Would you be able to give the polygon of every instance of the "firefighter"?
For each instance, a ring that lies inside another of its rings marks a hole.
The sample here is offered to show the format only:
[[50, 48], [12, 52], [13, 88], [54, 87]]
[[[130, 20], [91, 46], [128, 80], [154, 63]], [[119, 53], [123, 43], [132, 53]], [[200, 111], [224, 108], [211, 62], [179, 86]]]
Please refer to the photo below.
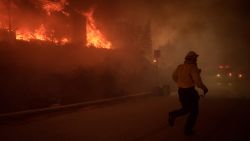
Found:
[[183, 64], [179, 65], [176, 69], [173, 74], [173, 80], [177, 83], [179, 100], [181, 104], [181, 108], [173, 111], [169, 113], [169, 117], [168, 121], [170, 126], [173, 127], [176, 118], [182, 116], [189, 114], [186, 120], [185, 126], [184, 129], [184, 134], [186, 135], [190, 135], [194, 134], [193, 128], [196, 122], [199, 111], [199, 98], [200, 98], [198, 93], [195, 89], [195, 86], [202, 89], [204, 93], [203, 92], [204, 97], [208, 91], [207, 87], [203, 84], [200, 74], [202, 70], [197, 67], [197, 62], [198, 54], [193, 51], [191, 51], [185, 56], [185, 60]]

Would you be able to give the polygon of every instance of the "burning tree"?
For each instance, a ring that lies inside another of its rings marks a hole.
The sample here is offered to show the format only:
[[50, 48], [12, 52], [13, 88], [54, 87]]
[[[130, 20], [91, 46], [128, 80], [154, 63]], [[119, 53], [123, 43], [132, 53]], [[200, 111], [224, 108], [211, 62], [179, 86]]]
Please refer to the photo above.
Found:
[[86, 31], [87, 29], [87, 46], [93, 46], [99, 48], [103, 48], [110, 49], [112, 45], [110, 41], [108, 41], [101, 31], [97, 28], [96, 23], [93, 16], [94, 12], [94, 9], [91, 9], [87, 12], [83, 14], [86, 16], [87, 20]]

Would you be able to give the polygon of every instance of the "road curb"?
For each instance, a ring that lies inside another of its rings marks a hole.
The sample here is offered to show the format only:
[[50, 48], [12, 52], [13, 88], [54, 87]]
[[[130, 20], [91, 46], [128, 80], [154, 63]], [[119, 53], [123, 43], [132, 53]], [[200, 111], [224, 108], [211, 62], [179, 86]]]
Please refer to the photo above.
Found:
[[88, 101], [80, 103], [71, 104], [67, 105], [59, 105], [51, 107], [38, 109], [28, 110], [16, 112], [8, 113], [4, 114], [0, 114], [0, 120], [9, 119], [15, 118], [22, 117], [30, 115], [43, 113], [48, 112], [52, 112], [67, 109], [81, 107], [92, 105], [102, 104], [114, 101], [122, 100], [127, 99], [139, 97], [144, 96], [152, 95], [152, 92], [144, 92], [140, 93], [137, 93], [132, 95], [120, 96], [119, 97], [107, 98], [98, 100]]

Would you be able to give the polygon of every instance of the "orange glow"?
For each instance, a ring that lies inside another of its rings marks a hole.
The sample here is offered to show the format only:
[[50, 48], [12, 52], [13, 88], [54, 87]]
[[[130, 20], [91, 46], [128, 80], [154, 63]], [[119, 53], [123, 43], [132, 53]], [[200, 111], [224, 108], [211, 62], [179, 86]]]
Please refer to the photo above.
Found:
[[61, 44], [63, 45], [69, 43], [70, 41], [68, 38], [64, 37], [63, 39], [62, 37]]
[[95, 20], [94, 20], [93, 16], [94, 10], [92, 9], [86, 13], [83, 14], [86, 16], [87, 20], [86, 28], [87, 34], [87, 45], [88, 47], [93, 46], [97, 48], [103, 48], [110, 49], [112, 45], [110, 41], [107, 40], [103, 34], [96, 26]]
[[20, 29], [16, 31], [16, 39], [19, 40], [29, 41], [34, 39], [35, 40], [40, 40], [44, 41], [47, 40], [51, 41], [51, 39], [47, 38], [46, 35], [46, 30], [43, 24], [41, 24], [38, 29], [37, 29], [33, 32], [28, 31], [30, 30], [24, 29]]
[[222, 69], [225, 67], [222, 65], [220, 65], [219, 68]]
[[35, 39], [40, 40], [46, 40], [47, 36], [46, 38], [46, 30], [43, 24], [41, 25], [40, 26], [37, 30], [36, 28], [34, 35]]
[[68, 0], [64, 0], [52, 1], [54, 2], [47, 0], [40, 0], [40, 1], [42, 4], [42, 8], [46, 11], [48, 15], [51, 15], [52, 12], [62, 12], [64, 15], [69, 16], [69, 13], [65, 12], [64, 10], [65, 6], [69, 4], [67, 1]]
[[28, 30], [27, 32], [23, 30], [17, 30], [16, 33], [16, 39], [19, 40], [29, 41], [34, 38], [30, 32]]
[[0, 23], [0, 29], [8, 29], [7, 25], [6, 27], [1, 21]]
[[231, 67], [228, 65], [225, 66], [226, 70], [227, 69]]
[[34, 30], [34, 32], [30, 31], [29, 29], [23, 28], [16, 30], [16, 40], [30, 41], [33, 40], [47, 41], [52, 42], [56, 44], [60, 44], [63, 45], [70, 42], [70, 39], [66, 37], [64, 37], [60, 39], [52, 38], [52, 37], [47, 35], [47, 30], [43, 24], [41, 24], [38, 29]]

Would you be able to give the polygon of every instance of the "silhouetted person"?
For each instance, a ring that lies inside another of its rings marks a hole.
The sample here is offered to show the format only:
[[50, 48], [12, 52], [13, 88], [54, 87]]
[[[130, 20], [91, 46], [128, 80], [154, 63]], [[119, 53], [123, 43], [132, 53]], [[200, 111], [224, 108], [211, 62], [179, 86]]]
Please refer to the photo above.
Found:
[[179, 65], [175, 71], [174, 70], [173, 77], [174, 81], [177, 83], [178, 89], [179, 100], [181, 104], [181, 109], [175, 110], [169, 113], [169, 117], [168, 121], [170, 126], [174, 126], [174, 123], [176, 118], [184, 115], [189, 114], [187, 118], [184, 130], [185, 135], [190, 135], [194, 134], [193, 129], [194, 126], [196, 122], [199, 111], [199, 95], [197, 91], [195, 90], [195, 86], [202, 89], [205, 95], [208, 91], [207, 87], [204, 85], [200, 76], [201, 71], [197, 66], [197, 60], [198, 54], [192, 51], [191, 51], [186, 55], [184, 64]]

